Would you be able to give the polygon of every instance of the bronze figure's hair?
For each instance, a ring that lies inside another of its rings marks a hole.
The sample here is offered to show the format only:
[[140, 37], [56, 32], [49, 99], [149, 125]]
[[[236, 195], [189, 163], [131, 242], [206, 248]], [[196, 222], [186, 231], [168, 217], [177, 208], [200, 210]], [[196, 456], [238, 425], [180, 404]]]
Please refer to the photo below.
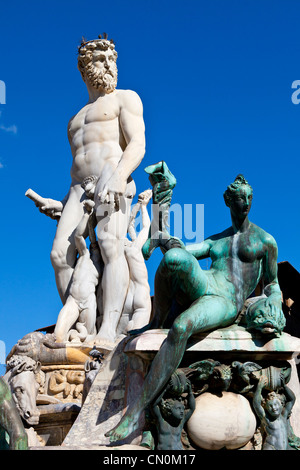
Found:
[[267, 396], [262, 400], [262, 406], [265, 407], [268, 401], [271, 400], [278, 399], [284, 407], [286, 400], [285, 396], [274, 391], [270, 391]]
[[235, 194], [240, 188], [242, 185], [247, 186], [251, 189], [251, 193], [253, 193], [253, 189], [252, 188], [248, 182], [242, 174], [240, 174], [235, 178], [234, 182], [229, 185], [223, 195], [226, 206], [230, 206], [230, 201], [231, 203], [232, 198]]
[[162, 399], [159, 405], [163, 417], [167, 418], [171, 416], [172, 414], [172, 410], [175, 404], [179, 402], [180, 403], [184, 403], [179, 399], [169, 398], [167, 399]]

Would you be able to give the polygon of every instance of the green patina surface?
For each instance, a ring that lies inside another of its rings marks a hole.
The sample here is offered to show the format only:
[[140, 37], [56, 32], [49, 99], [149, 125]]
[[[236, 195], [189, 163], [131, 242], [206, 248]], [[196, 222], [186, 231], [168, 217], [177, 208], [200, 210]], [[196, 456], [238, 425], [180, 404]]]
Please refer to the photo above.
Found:
[[[278, 331], [279, 334], [283, 326], [282, 318], [281, 293], [277, 277], [277, 245], [273, 237], [251, 222], [248, 217], [252, 202], [253, 190], [242, 175], [238, 175], [233, 183], [228, 186], [224, 194], [225, 203], [230, 210], [232, 225], [223, 231], [206, 239], [202, 243], [185, 247], [182, 243], [178, 246], [178, 241], [171, 238], [165, 246], [166, 252], [158, 268], [155, 279], [154, 317], [150, 324], [141, 330], [133, 332], [137, 334], [155, 328], [163, 328], [171, 313], [174, 300], [181, 308], [181, 314], [173, 321], [167, 337], [153, 361], [145, 382], [140, 398], [130, 406], [119, 424], [106, 435], [113, 441], [121, 439], [135, 429], [141, 413], [165, 386], [173, 372], [178, 368], [186, 349], [189, 338], [196, 334], [229, 326], [234, 323], [246, 300], [254, 291], [260, 281], [266, 286], [264, 300], [258, 303], [259, 310], [267, 312], [266, 321], [260, 322], [260, 328], [264, 333]], [[206, 271], [202, 270], [198, 261], [206, 258], [211, 258], [211, 268]], [[255, 314], [255, 303], [251, 312]], [[234, 347], [232, 341], [230, 347]]]

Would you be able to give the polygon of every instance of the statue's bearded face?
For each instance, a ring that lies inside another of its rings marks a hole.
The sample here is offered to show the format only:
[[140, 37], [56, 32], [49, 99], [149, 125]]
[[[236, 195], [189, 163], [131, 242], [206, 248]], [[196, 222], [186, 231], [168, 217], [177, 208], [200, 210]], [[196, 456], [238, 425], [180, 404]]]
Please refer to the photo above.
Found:
[[88, 49], [83, 55], [81, 54], [79, 58], [79, 70], [81, 71], [84, 81], [89, 83], [93, 88], [102, 89], [106, 93], [111, 93], [116, 88], [117, 82], [117, 77], [116, 54], [112, 49], [103, 50], [97, 47]]

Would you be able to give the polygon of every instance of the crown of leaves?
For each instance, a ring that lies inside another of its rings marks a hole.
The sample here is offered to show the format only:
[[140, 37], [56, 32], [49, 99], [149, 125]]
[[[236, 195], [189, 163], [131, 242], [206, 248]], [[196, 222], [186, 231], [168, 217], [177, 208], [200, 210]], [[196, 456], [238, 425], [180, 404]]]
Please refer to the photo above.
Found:
[[83, 36], [80, 46], [77, 48], [80, 49], [90, 43], [101, 42], [105, 41], [109, 42], [113, 45], [115, 44], [113, 39], [108, 40], [108, 36], [107, 33], [103, 33], [103, 35], [98, 35], [98, 39], [90, 40], [86, 40]]

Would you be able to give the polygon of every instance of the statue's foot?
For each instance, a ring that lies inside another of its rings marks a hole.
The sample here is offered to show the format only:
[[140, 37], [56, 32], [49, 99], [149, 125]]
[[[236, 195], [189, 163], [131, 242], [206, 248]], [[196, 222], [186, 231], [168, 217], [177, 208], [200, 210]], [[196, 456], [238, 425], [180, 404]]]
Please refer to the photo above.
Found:
[[98, 335], [94, 338], [94, 340], [93, 341], [95, 345], [106, 349], [108, 350], [112, 350], [114, 349], [116, 345], [116, 340]]
[[105, 434], [106, 437], [109, 437], [110, 441], [110, 442], [114, 442], [122, 440], [132, 433], [137, 429], [138, 429], [138, 424], [139, 416], [135, 415], [131, 416], [127, 416], [125, 415], [121, 420], [119, 424]]

